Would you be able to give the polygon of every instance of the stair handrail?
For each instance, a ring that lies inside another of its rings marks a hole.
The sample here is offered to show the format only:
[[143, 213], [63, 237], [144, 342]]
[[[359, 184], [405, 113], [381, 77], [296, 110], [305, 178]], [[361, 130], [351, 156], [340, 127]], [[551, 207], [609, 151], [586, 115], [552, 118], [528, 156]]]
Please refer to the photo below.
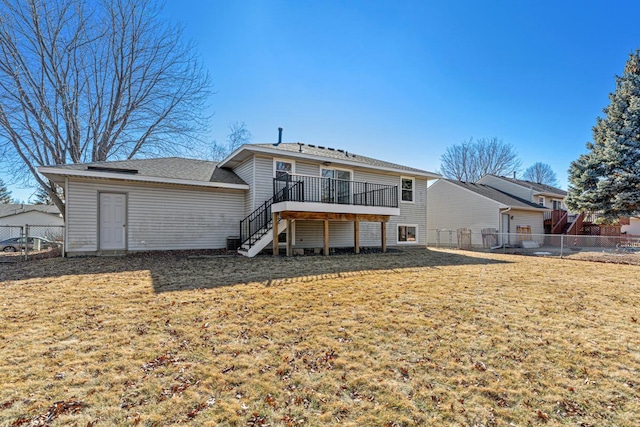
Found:
[[249, 247], [253, 246], [253, 237], [257, 234], [271, 227], [273, 221], [271, 209], [271, 206], [282, 199], [285, 189], [283, 189], [263, 203], [240, 222], [240, 238], [241, 246], [248, 242]]
[[240, 236], [241, 246], [247, 244], [250, 249], [255, 242], [253, 238], [259, 234], [263, 234], [272, 228], [273, 219], [271, 207], [275, 203], [291, 199], [291, 194], [296, 192], [301, 182], [294, 180], [293, 185], [283, 188], [275, 193], [276, 194], [262, 204], [240, 222]]
[[581, 230], [583, 226], [584, 218], [585, 217], [584, 213], [580, 213], [576, 218], [571, 225], [567, 230], [565, 234], [568, 235], [580, 235]]
[[555, 224], [551, 230], [551, 234], [562, 234], [562, 232], [567, 223], [568, 213], [568, 211], [565, 211], [563, 215], [560, 218]]

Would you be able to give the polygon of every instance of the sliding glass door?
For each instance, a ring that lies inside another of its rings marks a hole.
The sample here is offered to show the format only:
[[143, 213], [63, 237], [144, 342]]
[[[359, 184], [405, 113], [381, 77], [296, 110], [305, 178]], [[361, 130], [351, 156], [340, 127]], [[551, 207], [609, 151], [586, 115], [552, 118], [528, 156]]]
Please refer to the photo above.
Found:
[[346, 170], [334, 169], [329, 169], [323, 168], [321, 171], [322, 180], [321, 193], [321, 201], [324, 203], [328, 203], [349, 204], [351, 199], [351, 172]]

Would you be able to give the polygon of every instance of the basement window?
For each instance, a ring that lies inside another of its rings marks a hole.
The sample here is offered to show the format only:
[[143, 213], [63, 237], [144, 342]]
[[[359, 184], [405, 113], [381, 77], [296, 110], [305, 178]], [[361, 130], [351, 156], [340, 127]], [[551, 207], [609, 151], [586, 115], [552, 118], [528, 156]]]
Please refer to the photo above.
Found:
[[418, 225], [400, 224], [398, 225], [397, 244], [414, 244], [418, 242], [417, 237], [417, 233]]

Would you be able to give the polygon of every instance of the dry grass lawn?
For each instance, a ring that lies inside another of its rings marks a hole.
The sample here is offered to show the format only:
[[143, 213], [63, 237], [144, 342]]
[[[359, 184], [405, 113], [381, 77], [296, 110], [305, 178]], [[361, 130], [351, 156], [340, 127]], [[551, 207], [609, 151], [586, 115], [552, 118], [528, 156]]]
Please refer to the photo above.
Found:
[[183, 423], [190, 425], [311, 426], [332, 425], [373, 426], [453, 425], [460, 426], [640, 426], [640, 267], [569, 260], [447, 251], [422, 250], [410, 252], [352, 256], [281, 258], [190, 258], [182, 254], [139, 255], [120, 258], [53, 259], [0, 266], [0, 425], [159, 426]]

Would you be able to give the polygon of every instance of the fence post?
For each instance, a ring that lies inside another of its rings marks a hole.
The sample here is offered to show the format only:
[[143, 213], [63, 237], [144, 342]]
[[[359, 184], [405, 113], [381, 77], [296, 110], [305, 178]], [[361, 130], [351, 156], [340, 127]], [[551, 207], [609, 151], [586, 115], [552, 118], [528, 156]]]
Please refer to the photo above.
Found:
[[560, 258], [563, 258], [563, 254], [564, 238], [564, 234], [560, 235], [561, 240], [560, 245]]
[[24, 247], [25, 253], [24, 258], [25, 256], [25, 261], [28, 260], [28, 249], [29, 231], [29, 225], [27, 224], [25, 224], [25, 234]]

